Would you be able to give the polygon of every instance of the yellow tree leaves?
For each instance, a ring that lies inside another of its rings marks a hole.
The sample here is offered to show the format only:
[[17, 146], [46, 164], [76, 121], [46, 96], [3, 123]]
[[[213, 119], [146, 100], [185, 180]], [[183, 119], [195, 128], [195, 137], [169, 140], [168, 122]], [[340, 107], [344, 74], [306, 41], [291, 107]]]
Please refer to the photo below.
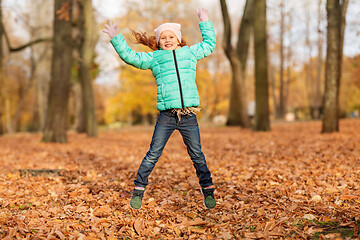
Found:
[[147, 114], [154, 115], [156, 114], [156, 87], [155, 80], [152, 75], [150, 71], [139, 70], [132, 67], [127, 66], [122, 68], [121, 75], [120, 74], [121, 82], [121, 86], [117, 94], [113, 97], [107, 100], [106, 111], [106, 115], [105, 119], [108, 124], [118, 121], [124, 122], [128, 121], [132, 114], [137, 113], [142, 116], [146, 116]]
[[359, 112], [360, 110], [360, 63], [359, 65], [360, 59], [360, 55], [352, 58], [344, 58], [343, 65], [343, 72], [341, 82], [340, 92], [339, 103], [340, 108], [343, 114], [346, 113], [350, 113], [356, 110]]
[[[217, 115], [226, 115], [228, 110], [230, 89], [231, 75], [229, 74], [220, 72], [216, 73], [212, 73], [208, 69], [204, 68], [199, 68], [197, 71], [197, 76], [196, 81], [200, 97], [200, 106], [203, 111], [199, 113], [201, 118], [204, 114], [207, 119], [208, 117], [213, 118]], [[203, 67], [203, 62], [198, 64]]]

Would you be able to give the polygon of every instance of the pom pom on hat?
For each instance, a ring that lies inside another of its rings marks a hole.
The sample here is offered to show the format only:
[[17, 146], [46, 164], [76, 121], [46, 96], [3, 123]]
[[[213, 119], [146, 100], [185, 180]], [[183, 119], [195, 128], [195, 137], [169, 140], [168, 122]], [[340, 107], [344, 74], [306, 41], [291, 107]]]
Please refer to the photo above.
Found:
[[156, 39], [158, 44], [159, 42], [161, 33], [168, 30], [168, 31], [172, 31], [176, 36], [180, 43], [181, 41], [181, 25], [177, 23], [164, 23], [154, 30], [155, 32]]

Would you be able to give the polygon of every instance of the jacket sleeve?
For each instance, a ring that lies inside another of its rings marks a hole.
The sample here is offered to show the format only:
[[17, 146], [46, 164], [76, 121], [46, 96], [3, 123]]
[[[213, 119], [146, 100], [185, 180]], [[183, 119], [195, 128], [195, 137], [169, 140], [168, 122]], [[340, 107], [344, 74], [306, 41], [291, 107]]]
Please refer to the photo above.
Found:
[[151, 64], [153, 57], [153, 52], [146, 53], [144, 52], [138, 52], [131, 50], [121, 33], [117, 35], [111, 39], [111, 43], [122, 60], [126, 63], [140, 69], [147, 69], [151, 68]]
[[203, 40], [203, 41], [192, 46], [190, 48], [192, 52], [195, 56], [197, 60], [199, 60], [211, 54], [215, 48], [216, 44], [216, 38], [215, 33], [212, 22], [211, 21], [208, 21], [204, 22], [200, 22], [199, 25]]

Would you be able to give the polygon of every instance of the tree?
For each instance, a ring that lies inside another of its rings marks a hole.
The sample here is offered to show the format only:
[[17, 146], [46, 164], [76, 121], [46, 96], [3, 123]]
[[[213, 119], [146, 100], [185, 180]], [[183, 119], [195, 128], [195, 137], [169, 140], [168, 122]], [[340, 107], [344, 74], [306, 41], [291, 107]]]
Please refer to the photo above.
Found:
[[70, 86], [71, 59], [72, 55], [71, 38], [72, 28], [70, 18], [71, 20], [71, 0], [55, 0], [54, 7], [54, 26], [53, 51], [51, 71], [51, 78], [49, 95], [48, 108], [43, 135], [42, 141], [47, 142], [67, 142], [67, 134], [66, 136], [67, 125], [68, 105]]
[[327, 0], [326, 6], [327, 12], [327, 20], [328, 24], [327, 29], [327, 48], [326, 63], [325, 82], [324, 105], [324, 114], [322, 122], [322, 133], [328, 133], [336, 131], [339, 131], [339, 92], [342, 67], [342, 58], [345, 24], [345, 17], [349, 0]]
[[322, 111], [321, 94], [322, 96], [321, 85], [322, 68], [323, 62], [323, 34], [320, 27], [321, 23], [322, 15], [323, 15], [321, 10], [322, 0], [319, 0], [318, 5], [318, 19], [317, 26], [318, 38], [317, 45], [318, 51], [316, 77], [316, 84], [314, 98], [314, 105], [312, 109], [312, 117], [315, 119], [320, 119], [320, 115]]
[[254, 38], [255, 60], [255, 95], [256, 101], [255, 114], [255, 118], [254, 131], [269, 131], [270, 129], [269, 109], [268, 76], [268, 61], [267, 46], [266, 15], [266, 0], [255, 0], [254, 9]]
[[[28, 68], [28, 72], [27, 77], [23, 78], [23, 82], [18, 82], [19, 88], [23, 91], [19, 91], [17, 105], [13, 114], [12, 119], [11, 130], [17, 131], [25, 126], [27, 130], [40, 130], [42, 125], [39, 123], [45, 121], [40, 118], [44, 109], [41, 109], [41, 103], [37, 101], [35, 104], [30, 104], [36, 95], [41, 98], [44, 93], [36, 87], [44, 80], [44, 75], [47, 80], [50, 73], [49, 66], [43, 66], [48, 62], [50, 63], [51, 52], [50, 43], [50, 39], [42, 44], [33, 44], [28, 47], [27, 52], [29, 54], [25, 61], [30, 63], [22, 68]], [[47, 17], [45, 21], [44, 17], [52, 9], [50, 1], [45, 3], [40, 0], [32, 0], [28, 14], [23, 12], [22, 17], [26, 23], [25, 26], [30, 38], [30, 42], [37, 39], [45, 39], [45, 37], [51, 35], [51, 27], [52, 19]], [[26, 109], [32, 106], [32, 121], [28, 121], [28, 123], [24, 123], [22, 120], [26, 113]], [[13, 62], [17, 62], [17, 60], [10, 60]]]
[[232, 48], [231, 41], [232, 36], [231, 29], [231, 21], [228, 12], [227, 5], [225, 0], [220, 0], [224, 24], [224, 35], [223, 46], [225, 53], [229, 60], [232, 71], [232, 77], [230, 103], [227, 125], [239, 125], [245, 128], [250, 128], [250, 122], [247, 113], [246, 95], [244, 88], [244, 83], [247, 58], [253, 19], [253, 0], [247, 0], [245, 5], [244, 12], [240, 27], [236, 49]]
[[79, 75], [79, 79], [81, 84], [82, 106], [82, 112], [85, 125], [85, 130], [88, 136], [92, 137], [97, 136], [97, 121], [95, 109], [95, 104], [93, 91], [92, 86], [91, 67], [93, 60], [94, 50], [97, 39], [95, 19], [94, 18], [92, 4], [92, 0], [83, 0], [78, 2], [80, 11], [80, 19], [79, 23], [80, 33], [80, 54]]
[[285, 78], [284, 74], [285, 70], [285, 59], [284, 46], [285, 26], [285, 16], [286, 14], [284, 8], [284, 4], [283, 0], [282, 0], [280, 4], [280, 17], [281, 15], [280, 22], [280, 78], [279, 99], [279, 104], [277, 107], [275, 104], [277, 102], [274, 102], [275, 107], [274, 106], [275, 112], [275, 114], [277, 118], [284, 118], [286, 111], [286, 87], [287, 89], [286, 83], [284, 79]]
[[321, 102], [321, 84], [322, 68], [323, 60], [322, 62], [323, 54], [323, 34], [321, 29], [322, 13], [322, 0], [318, 0], [318, 5], [317, 13], [318, 11], [317, 20], [317, 33], [318, 37], [317, 42], [317, 46], [318, 55], [316, 59], [314, 59], [313, 54], [313, 45], [310, 39], [311, 27], [310, 23], [313, 16], [311, 13], [310, 6], [311, 0], [308, 0], [304, 2], [306, 13], [306, 39], [305, 44], [308, 49], [308, 62], [306, 70], [306, 78], [307, 96], [310, 108], [310, 114], [313, 119], [319, 119], [320, 117], [322, 105]]
[[[0, 0], [0, 135], [4, 134], [3, 119], [4, 114], [3, 109], [3, 103], [7, 98], [3, 92], [4, 82], [4, 76], [3, 65], [4, 53], [6, 49], [11, 54], [12, 53], [19, 52], [27, 48], [43, 42], [48, 42], [52, 40], [51, 38], [40, 38], [29, 41], [29, 42], [16, 47], [14, 47], [11, 45], [9, 37], [5, 29], [3, 20], [2, 11], [2, 1]], [[6, 114], [5, 113], [6, 123], [9, 132], [11, 132], [12, 127], [11, 126], [11, 117]], [[13, 122], [17, 121], [18, 116], [22, 106], [22, 102], [18, 107], [17, 112], [14, 117], [14, 121]], [[7, 45], [2, 45], [4, 39]], [[6, 46], [5, 50], [4, 46]]]
[[2, 15], [2, 0], [0, 0], [0, 135], [4, 134], [3, 133], [3, 120], [2, 122], [3, 114], [3, 90], [2, 92], [3, 86], [3, 46], [3, 39], [4, 31], [2, 21], [3, 20]]

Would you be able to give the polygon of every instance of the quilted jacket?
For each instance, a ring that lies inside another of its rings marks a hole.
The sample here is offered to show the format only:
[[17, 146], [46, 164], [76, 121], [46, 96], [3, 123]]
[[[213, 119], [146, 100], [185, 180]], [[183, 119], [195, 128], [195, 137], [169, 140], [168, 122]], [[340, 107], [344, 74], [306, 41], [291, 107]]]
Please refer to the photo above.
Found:
[[159, 111], [176, 108], [196, 107], [200, 105], [199, 96], [195, 80], [196, 78], [196, 67], [197, 61], [209, 55], [215, 49], [216, 43], [216, 39], [212, 21], [199, 22], [200, 29], [203, 39], [203, 41], [189, 47], [185, 46], [176, 50], [157, 50], [153, 52], [138, 52], [131, 50], [121, 34], [116, 35], [111, 41], [112, 44], [122, 60], [128, 64], [140, 69], [151, 69], [157, 85], [157, 108]]

